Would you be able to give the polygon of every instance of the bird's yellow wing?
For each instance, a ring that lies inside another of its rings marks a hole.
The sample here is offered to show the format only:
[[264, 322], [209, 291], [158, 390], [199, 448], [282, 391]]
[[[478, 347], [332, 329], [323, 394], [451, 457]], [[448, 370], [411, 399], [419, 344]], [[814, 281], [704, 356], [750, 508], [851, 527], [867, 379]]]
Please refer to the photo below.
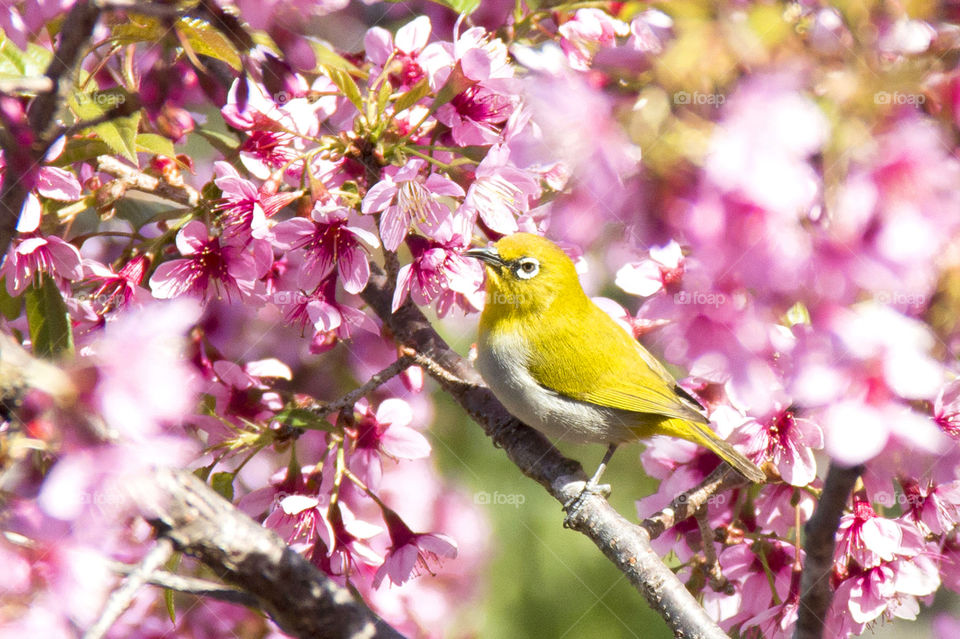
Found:
[[[528, 328], [535, 347], [531, 348], [530, 373], [542, 386], [574, 399], [621, 410], [653, 414], [705, 423], [706, 419], [697, 409], [697, 403], [680, 388], [666, 369], [617, 323], [586, 297], [578, 309], [566, 308], [567, 313], [573, 312], [566, 322], [544, 321]], [[556, 366], [556, 362], [563, 362], [563, 367]]]

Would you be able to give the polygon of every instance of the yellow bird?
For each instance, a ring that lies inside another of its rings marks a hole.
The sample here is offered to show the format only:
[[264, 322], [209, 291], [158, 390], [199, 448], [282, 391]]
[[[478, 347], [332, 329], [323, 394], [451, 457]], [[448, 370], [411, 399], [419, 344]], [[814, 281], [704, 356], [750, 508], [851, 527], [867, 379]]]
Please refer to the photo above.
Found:
[[464, 253], [485, 263], [487, 275], [486, 302], [479, 323], [477, 368], [493, 393], [514, 416], [555, 440], [583, 443], [606, 443], [609, 447], [597, 471], [573, 506], [575, 510], [586, 493], [596, 492], [599, 479], [618, 444], [657, 435], [678, 437], [708, 448], [753, 482], [765, 482], [764, 472], [711, 430], [701, 405], [681, 387], [660, 362], [584, 293], [572, 261], [559, 247], [541, 236], [519, 233], [500, 239], [493, 247], [470, 249]]

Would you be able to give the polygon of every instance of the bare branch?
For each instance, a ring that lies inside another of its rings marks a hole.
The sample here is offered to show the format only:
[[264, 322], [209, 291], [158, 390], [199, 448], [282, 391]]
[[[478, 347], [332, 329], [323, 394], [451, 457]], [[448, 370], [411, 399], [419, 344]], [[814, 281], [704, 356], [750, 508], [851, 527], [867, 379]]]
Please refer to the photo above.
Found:
[[193, 207], [199, 203], [200, 195], [197, 190], [186, 184], [175, 186], [156, 177], [143, 173], [112, 156], [102, 155], [97, 158], [99, 170], [118, 178], [123, 184], [127, 188], [149, 193], [186, 206]]
[[288, 634], [306, 639], [403, 639], [401, 635], [377, 617], [347, 590], [334, 582], [300, 555], [288, 547], [276, 533], [262, 526], [238, 510], [190, 472], [161, 469], [151, 479], [151, 487], [144, 487], [149, 515], [160, 536], [169, 538], [178, 549], [195, 557], [256, 598], [258, 604]]
[[100, 616], [91, 628], [84, 634], [83, 639], [101, 639], [109, 630], [112, 625], [129, 606], [139, 590], [146, 582], [152, 573], [169, 559], [173, 552], [173, 545], [168, 539], [160, 538], [154, 546], [118, 589], [114, 591], [108, 599]]
[[360, 399], [368, 394], [414, 364], [414, 358], [409, 355], [403, 355], [384, 369], [376, 373], [364, 384], [331, 403], [317, 405], [313, 410], [320, 416], [329, 415], [351, 407]]
[[[144, 582], [148, 584], [179, 592], [242, 605], [253, 608], [258, 608], [258, 603], [256, 597], [240, 589], [199, 578], [183, 576], [164, 571], [154, 571]], [[111, 560], [109, 563], [111, 570], [120, 574], [132, 574], [138, 567]]]
[[667, 529], [694, 515], [698, 511], [716, 494], [748, 485], [749, 481], [739, 473], [726, 464], [721, 464], [699, 485], [681, 494], [672, 501], [669, 506], [645, 519], [641, 524], [648, 532], [651, 538], [656, 539]]
[[[418, 353], [416, 359], [483, 429], [497, 447], [501, 447], [522, 472], [542, 485], [561, 503], [566, 503], [579, 495], [587, 478], [580, 464], [563, 456], [537, 431], [523, 424], [507, 412], [472, 367], [446, 344], [419, 309], [409, 302], [393, 313], [391, 307], [393, 293], [382, 270], [376, 267], [362, 296], [393, 333], [398, 342]], [[590, 538], [644, 596], [652, 607], [658, 611], [677, 636], [720, 639], [727, 637], [651, 547], [649, 534], [645, 529], [626, 520], [598, 495], [590, 495], [568, 521], [569, 526]]]
[[697, 510], [694, 516], [698, 525], [698, 529], [700, 533], [702, 549], [704, 554], [704, 571], [707, 575], [710, 587], [715, 591], [722, 591], [729, 595], [734, 594], [733, 585], [723, 576], [714, 544], [715, 540], [714, 532], [709, 525], [707, 507], [705, 506]]
[[794, 639], [821, 639], [827, 614], [833, 595], [830, 582], [835, 545], [835, 535], [848, 498], [858, 478], [863, 472], [863, 466], [844, 467], [831, 463], [820, 499], [813, 514], [804, 527], [806, 540], [804, 544], [805, 560], [801, 583], [801, 592], [798, 609], [798, 620], [794, 635]]

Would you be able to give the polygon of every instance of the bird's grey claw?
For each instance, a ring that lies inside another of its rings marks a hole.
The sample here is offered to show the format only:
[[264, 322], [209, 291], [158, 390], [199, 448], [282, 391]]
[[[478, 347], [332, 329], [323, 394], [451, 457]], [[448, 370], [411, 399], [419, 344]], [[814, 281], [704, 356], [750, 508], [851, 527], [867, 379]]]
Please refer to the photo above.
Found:
[[609, 496], [611, 492], [611, 486], [608, 484], [594, 484], [587, 482], [579, 494], [565, 502], [563, 507], [567, 514], [564, 521], [564, 527], [570, 528], [573, 519], [587, 498], [591, 495], [597, 495], [605, 498]]

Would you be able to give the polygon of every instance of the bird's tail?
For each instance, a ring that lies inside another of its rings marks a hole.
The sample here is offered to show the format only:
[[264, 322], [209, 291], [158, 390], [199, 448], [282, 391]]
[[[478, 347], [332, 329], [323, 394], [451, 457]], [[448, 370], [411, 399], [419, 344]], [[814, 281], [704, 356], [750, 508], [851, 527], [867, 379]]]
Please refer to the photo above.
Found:
[[765, 473], [730, 444], [717, 436], [707, 424], [675, 418], [669, 418], [660, 423], [661, 429], [672, 435], [688, 440], [709, 449], [751, 481], [755, 483], [763, 483], [767, 480]]

